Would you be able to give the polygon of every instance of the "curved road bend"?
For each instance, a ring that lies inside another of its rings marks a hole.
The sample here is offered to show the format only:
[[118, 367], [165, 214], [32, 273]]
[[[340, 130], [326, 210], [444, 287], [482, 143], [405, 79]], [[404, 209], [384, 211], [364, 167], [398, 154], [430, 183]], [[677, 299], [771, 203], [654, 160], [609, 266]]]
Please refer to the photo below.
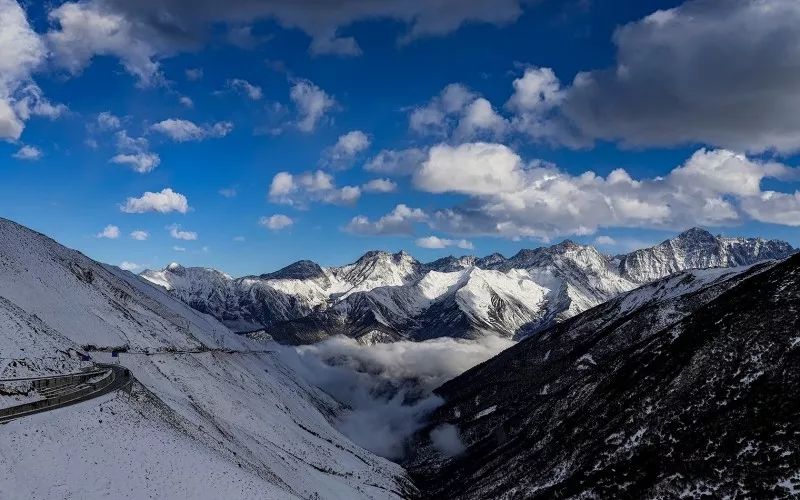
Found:
[[[117, 365], [99, 364], [98, 362], [97, 367], [112, 370], [114, 379], [111, 383], [101, 388], [96, 391], [61, 403], [32, 410], [22, 411], [8, 415], [0, 416], [0, 425], [15, 419], [72, 405], [99, 397], [117, 390], [124, 388], [132, 382], [133, 378], [129, 370], [122, 366]], [[57, 379], [60, 377], [51, 377]]]

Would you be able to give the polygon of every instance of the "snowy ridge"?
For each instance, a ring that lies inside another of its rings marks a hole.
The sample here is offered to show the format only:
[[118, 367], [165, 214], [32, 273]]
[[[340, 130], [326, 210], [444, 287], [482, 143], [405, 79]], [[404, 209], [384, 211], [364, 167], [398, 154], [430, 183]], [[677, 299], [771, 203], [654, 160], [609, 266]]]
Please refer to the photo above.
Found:
[[141, 276], [167, 289], [188, 304], [219, 319], [235, 330], [246, 331], [263, 329], [282, 343], [309, 343], [339, 334], [360, 338], [370, 332], [370, 340], [426, 339], [444, 336], [471, 338], [492, 334], [519, 339], [575, 315], [641, 285], [683, 270], [750, 265], [761, 260], [782, 259], [795, 252], [786, 242], [749, 238], [723, 238], [696, 227], [656, 246], [612, 258], [591, 247], [567, 240], [553, 246], [521, 251], [508, 259], [502, 255], [445, 257], [424, 265], [406, 253], [369, 252], [352, 264], [340, 267], [324, 268], [310, 261], [300, 261], [274, 273], [235, 279], [217, 271], [202, 268], [188, 269], [172, 265], [161, 271], [145, 271]]
[[[327, 420], [341, 410], [341, 404], [307, 382], [294, 351], [271, 342], [253, 341], [233, 333], [214, 318], [189, 307], [167, 291], [115, 267], [100, 264], [37, 233], [0, 218], [0, 350], [5, 357], [0, 363], [4, 377], [73, 372], [83, 366], [77, 353], [88, 351], [96, 362], [117, 362], [130, 369], [137, 381], [130, 394], [112, 393], [90, 401], [18, 420], [5, 425], [0, 440], [0, 490], [22, 498], [102, 498], [183, 497], [187, 495], [208, 498], [401, 498], [413, 489], [399, 466], [361, 449], [336, 430]], [[109, 349], [124, 349], [113, 361]]]

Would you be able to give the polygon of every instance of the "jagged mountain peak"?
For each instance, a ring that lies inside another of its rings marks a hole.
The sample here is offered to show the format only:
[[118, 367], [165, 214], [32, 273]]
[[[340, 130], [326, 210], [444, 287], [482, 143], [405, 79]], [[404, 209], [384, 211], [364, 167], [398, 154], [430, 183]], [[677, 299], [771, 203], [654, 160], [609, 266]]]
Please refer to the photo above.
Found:
[[325, 276], [324, 271], [320, 265], [310, 260], [301, 260], [288, 265], [277, 271], [270, 273], [259, 275], [263, 279], [294, 279], [299, 280], [320, 278]]
[[767, 240], [760, 238], [733, 238], [713, 235], [705, 229], [694, 227], [655, 246], [634, 251], [628, 254], [618, 256], [620, 275], [636, 283], [644, 283], [680, 271], [687, 269], [749, 265], [759, 261], [781, 259], [794, 253], [795, 249], [786, 242], [778, 240]]
[[715, 239], [715, 237], [712, 233], [705, 229], [700, 227], [693, 227], [680, 233], [672, 239], [681, 240], [694, 240]]

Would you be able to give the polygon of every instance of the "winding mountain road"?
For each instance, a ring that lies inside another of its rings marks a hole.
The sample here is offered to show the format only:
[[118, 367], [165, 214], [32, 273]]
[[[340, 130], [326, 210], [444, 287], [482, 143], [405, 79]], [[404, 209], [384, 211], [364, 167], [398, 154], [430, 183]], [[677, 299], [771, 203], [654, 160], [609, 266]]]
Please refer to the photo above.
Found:
[[133, 379], [128, 369], [117, 365], [97, 364], [97, 369], [91, 371], [57, 376], [0, 380], [0, 385], [11, 383], [15, 384], [29, 382], [35, 391], [44, 397], [38, 400], [0, 409], [0, 424], [19, 418], [72, 405], [99, 397], [117, 390], [123, 389], [131, 383]]

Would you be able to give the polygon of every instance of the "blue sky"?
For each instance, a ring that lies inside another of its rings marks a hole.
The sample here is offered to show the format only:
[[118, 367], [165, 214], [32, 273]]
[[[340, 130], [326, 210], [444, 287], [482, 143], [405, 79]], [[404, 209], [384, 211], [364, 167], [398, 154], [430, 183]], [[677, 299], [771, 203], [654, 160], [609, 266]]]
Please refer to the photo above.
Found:
[[[276, 2], [233, 1], [234, 20], [211, 7], [189, 15], [183, 1], [145, 2], [135, 7], [111, 0], [40, 4], [0, 0], [0, 31], [25, 33], [0, 52], [10, 64], [0, 67], [0, 94], [14, 115], [0, 115], [1, 157], [0, 214], [44, 233], [101, 261], [158, 268], [172, 261], [219, 268], [234, 275], [267, 272], [304, 257], [328, 265], [350, 262], [369, 249], [406, 250], [425, 261], [451, 254], [506, 254], [569, 237], [613, 253], [656, 242], [695, 224], [726, 234], [777, 237], [799, 246], [800, 202], [794, 169], [800, 147], [800, 104], [789, 94], [800, 74], [749, 50], [728, 54], [713, 48], [730, 41], [744, 18], [755, 27], [737, 43], [756, 48], [788, 31], [798, 12], [791, 2], [773, 1], [777, 14], [745, 1], [732, 8], [723, 1], [665, 2], [466, 1], [462, 19], [453, 5], [430, 13], [427, 6], [376, 1], [376, 12], [363, 12], [345, 0], [335, 14], [320, 12], [311, 21]], [[418, 154], [405, 170], [373, 167], [380, 153], [411, 149]], [[128, 201], [167, 189], [172, 193], [160, 213], [152, 203], [124, 206]], [[281, 172], [293, 179], [281, 190], [276, 182]], [[585, 86], [573, 80], [578, 72], [588, 72]], [[150, 26], [153, 12], [169, 21]], [[786, 116], [776, 116], [776, 103], [781, 103]], [[99, 21], [115, 25], [110, 35]], [[707, 19], [706, 29], [691, 20]]]

